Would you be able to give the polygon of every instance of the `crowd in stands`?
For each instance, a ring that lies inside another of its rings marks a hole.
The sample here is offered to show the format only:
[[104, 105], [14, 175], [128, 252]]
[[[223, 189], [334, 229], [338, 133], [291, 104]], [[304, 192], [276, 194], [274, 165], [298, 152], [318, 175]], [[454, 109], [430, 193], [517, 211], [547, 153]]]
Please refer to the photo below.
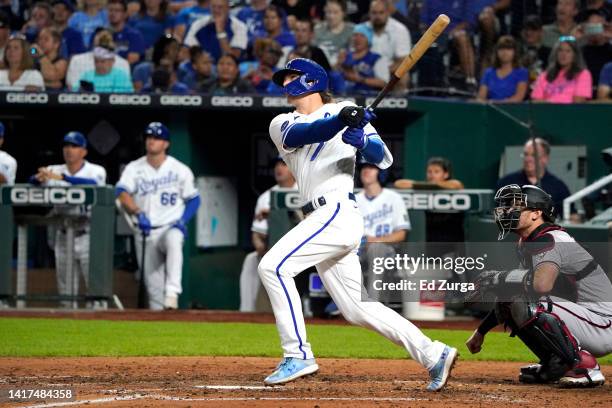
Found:
[[413, 44], [440, 13], [450, 15], [451, 24], [410, 75], [404, 77], [396, 89], [397, 93], [439, 92], [452, 88], [469, 97], [484, 101], [519, 102], [530, 98], [537, 102], [572, 103], [596, 99], [610, 102], [612, 81], [612, 0], [151, 0], [55, 0], [34, 2], [14, 0], [0, 2], [0, 90], [57, 91], [209, 93], [216, 94], [249, 93], [280, 95], [282, 90], [271, 81], [272, 75], [291, 58], [302, 57], [314, 59], [329, 72], [331, 91], [337, 95], [374, 94], [385, 85], [394, 69], [408, 53]]

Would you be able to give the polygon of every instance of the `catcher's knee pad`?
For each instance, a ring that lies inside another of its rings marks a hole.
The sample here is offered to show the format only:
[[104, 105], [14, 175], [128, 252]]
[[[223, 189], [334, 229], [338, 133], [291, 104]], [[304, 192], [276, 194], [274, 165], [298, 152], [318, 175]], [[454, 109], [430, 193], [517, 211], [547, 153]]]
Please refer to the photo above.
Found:
[[526, 310], [530, 317], [520, 325], [517, 325], [516, 335], [540, 358], [542, 363], [547, 369], [547, 375], [549, 380], [553, 380], [558, 378], [564, 374], [564, 372], [574, 366], [580, 360], [578, 343], [565, 324], [558, 316], [541, 305], [529, 304]]

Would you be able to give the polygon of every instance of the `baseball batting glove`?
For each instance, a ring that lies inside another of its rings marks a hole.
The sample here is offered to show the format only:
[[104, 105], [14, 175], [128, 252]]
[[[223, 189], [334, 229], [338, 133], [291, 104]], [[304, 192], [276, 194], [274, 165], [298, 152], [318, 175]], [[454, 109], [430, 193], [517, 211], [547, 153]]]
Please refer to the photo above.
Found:
[[359, 128], [349, 127], [343, 132], [342, 137], [343, 142], [353, 146], [359, 150], [363, 149], [367, 143], [367, 137], [365, 136], [363, 128]]
[[364, 113], [364, 117], [360, 123], [358, 127], [363, 128], [369, 123], [376, 119], [377, 117], [373, 110], [367, 109], [365, 109]]
[[341, 121], [347, 126], [352, 127], [358, 127], [364, 119], [365, 115], [365, 108], [358, 106], [346, 106], [340, 110], [338, 116]]
[[187, 234], [187, 227], [183, 221], [181, 220], [179, 220], [173, 224], [171, 228], [175, 228], [182, 232], [183, 236], [185, 237]]
[[141, 212], [137, 214], [138, 227], [145, 235], [149, 235], [152, 228], [150, 220], [148, 218], [144, 212]]

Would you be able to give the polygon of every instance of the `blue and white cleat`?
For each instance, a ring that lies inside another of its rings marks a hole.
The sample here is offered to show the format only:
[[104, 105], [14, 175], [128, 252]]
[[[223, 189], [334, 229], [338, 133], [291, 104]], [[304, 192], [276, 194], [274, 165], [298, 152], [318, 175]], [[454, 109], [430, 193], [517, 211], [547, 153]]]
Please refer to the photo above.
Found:
[[458, 357], [458, 352], [456, 348], [445, 346], [445, 347], [439, 360], [433, 368], [429, 372], [431, 380], [427, 387], [427, 390], [432, 391], [440, 391], [446, 384], [450, 376], [451, 371]]
[[291, 357], [285, 357], [280, 363], [272, 374], [265, 378], [264, 383], [267, 385], [276, 385], [286, 383], [294, 380], [300, 377], [315, 373], [319, 368], [314, 358], [305, 360]]

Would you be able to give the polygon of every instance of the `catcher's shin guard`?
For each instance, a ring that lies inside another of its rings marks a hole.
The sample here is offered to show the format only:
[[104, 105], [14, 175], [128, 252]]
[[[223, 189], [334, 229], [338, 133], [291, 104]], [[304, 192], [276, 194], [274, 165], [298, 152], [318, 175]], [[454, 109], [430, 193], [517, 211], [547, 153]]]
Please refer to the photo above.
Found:
[[541, 367], [533, 366], [523, 368], [519, 377], [520, 382], [534, 383], [558, 381], [566, 372], [577, 364], [580, 360], [578, 343], [565, 324], [557, 315], [546, 309], [542, 305], [524, 304], [530, 316], [528, 320], [517, 326], [516, 334], [533, 353], [540, 358]]

